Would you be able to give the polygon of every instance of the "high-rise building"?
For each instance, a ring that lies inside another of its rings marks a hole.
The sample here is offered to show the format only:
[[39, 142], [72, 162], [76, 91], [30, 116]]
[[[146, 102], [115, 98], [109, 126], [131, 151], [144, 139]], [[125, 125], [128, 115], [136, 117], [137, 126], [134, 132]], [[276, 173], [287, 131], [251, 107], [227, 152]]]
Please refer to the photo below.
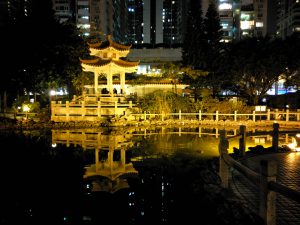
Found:
[[262, 37], [275, 31], [272, 27], [272, 23], [276, 18], [271, 17], [273, 8], [269, 7], [273, 4], [269, 3], [273, 0], [219, 0], [218, 6], [221, 26], [223, 27], [223, 41], [227, 42], [233, 40], [239, 40], [245, 37]]
[[185, 22], [184, 18], [186, 15], [186, 6], [188, 1], [178, 0], [128, 0], [128, 33], [127, 37], [129, 42], [133, 44], [152, 44], [150, 45], [161, 44], [172, 45], [178, 43], [182, 43]]
[[31, 10], [31, 0], [0, 0], [0, 26], [2, 26], [9, 23], [13, 23], [16, 21], [20, 21], [23, 19], [22, 18], [26, 17], [30, 14]]
[[143, 32], [143, 28], [144, 24], [143, 19], [143, 0], [128, 0], [128, 9], [127, 7], [128, 13], [128, 18], [127, 22], [128, 28], [128, 32], [126, 36], [128, 43], [135, 44], [142, 44], [144, 35]]
[[280, 38], [285, 38], [295, 33], [300, 33], [300, 0], [277, 0], [276, 3], [277, 3], [276, 8], [277, 6], [277, 33], [276, 31], [277, 36], [282, 37]]
[[220, 24], [222, 27], [223, 32], [223, 36], [222, 41], [227, 42], [229, 42], [233, 40], [236, 36], [236, 30], [234, 26], [235, 25], [234, 21], [235, 17], [234, 16], [236, 12], [235, 11], [235, 7], [236, 9], [238, 5], [232, 0], [219, 0], [218, 7], [219, 14], [220, 20]]
[[55, 10], [55, 14], [60, 21], [60, 22], [64, 22], [70, 20], [76, 23], [77, 27], [81, 30], [83, 34], [87, 36], [93, 34], [98, 34], [107, 35], [112, 34], [115, 40], [122, 43], [127, 32], [127, 0], [53, 0], [53, 9]]
[[58, 19], [61, 23], [65, 22], [69, 20], [74, 21], [76, 20], [76, 13], [75, 15], [76, 9], [76, 1], [74, 0], [54, 0], [52, 1], [53, 5], [53, 9], [55, 10], [55, 14]]

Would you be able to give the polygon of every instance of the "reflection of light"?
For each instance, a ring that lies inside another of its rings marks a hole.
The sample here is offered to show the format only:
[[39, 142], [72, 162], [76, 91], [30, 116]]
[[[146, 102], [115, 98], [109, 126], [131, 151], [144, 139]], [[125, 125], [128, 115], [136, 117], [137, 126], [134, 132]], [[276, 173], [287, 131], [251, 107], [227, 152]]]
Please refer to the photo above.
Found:
[[52, 146], [54, 148], [58, 145], [55, 143], [53, 143]]
[[296, 134], [296, 136], [292, 138], [292, 143], [291, 143], [287, 145], [291, 150], [295, 151], [300, 152], [300, 134]]
[[255, 137], [254, 140], [255, 144], [265, 144], [266, 142], [266, 141], [265, 137]]

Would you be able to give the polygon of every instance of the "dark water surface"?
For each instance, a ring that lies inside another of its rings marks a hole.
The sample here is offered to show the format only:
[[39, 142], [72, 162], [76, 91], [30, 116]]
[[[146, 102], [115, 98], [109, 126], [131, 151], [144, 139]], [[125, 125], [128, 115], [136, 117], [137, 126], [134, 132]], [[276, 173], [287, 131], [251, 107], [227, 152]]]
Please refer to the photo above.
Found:
[[12, 133], [1, 132], [1, 158], [0, 162], [1, 180], [1, 218], [1, 224], [138, 224], [259, 224], [260, 221], [241, 205], [237, 198], [228, 190], [221, 188], [218, 173], [218, 137], [216, 129], [169, 129], [160, 128], [149, 130], [136, 128], [131, 130], [127, 129], [106, 130], [102, 129], [36, 131]]

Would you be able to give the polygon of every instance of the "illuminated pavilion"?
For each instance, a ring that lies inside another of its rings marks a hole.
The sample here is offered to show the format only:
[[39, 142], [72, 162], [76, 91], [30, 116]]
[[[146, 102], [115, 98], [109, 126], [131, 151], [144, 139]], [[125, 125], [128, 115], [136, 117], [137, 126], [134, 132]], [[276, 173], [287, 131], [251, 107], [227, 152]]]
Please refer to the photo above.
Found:
[[139, 62], [131, 62], [124, 59], [128, 54], [130, 50], [131, 46], [127, 46], [117, 43], [112, 40], [111, 35], [107, 35], [107, 41], [104, 42], [100, 41], [96, 43], [88, 43], [91, 57], [91, 59], [81, 59], [81, 64], [84, 71], [94, 72], [94, 94], [97, 96], [102, 95], [98, 87], [99, 84], [98, 79], [100, 75], [104, 75], [107, 80], [107, 90], [110, 95], [114, 95], [113, 84], [113, 76], [119, 76], [120, 80], [120, 93], [125, 95], [125, 73], [132, 73], [136, 71], [138, 66]]

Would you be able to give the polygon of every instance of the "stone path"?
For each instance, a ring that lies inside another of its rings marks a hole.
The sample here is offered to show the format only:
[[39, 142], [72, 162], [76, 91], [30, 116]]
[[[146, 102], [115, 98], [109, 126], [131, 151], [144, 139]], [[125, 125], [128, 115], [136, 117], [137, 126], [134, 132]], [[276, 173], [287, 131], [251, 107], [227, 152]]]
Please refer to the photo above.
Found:
[[[292, 153], [281, 153], [261, 155], [253, 157], [248, 158], [243, 160], [243, 164], [244, 164], [253, 170], [259, 172], [259, 166], [261, 160], [273, 160], [277, 162], [278, 167], [278, 171], [277, 182], [300, 192], [300, 152], [294, 152]], [[231, 175], [229, 184], [231, 189], [243, 200], [245, 204], [249, 206], [253, 211], [258, 212], [259, 205], [258, 202], [259, 193], [258, 188], [248, 181], [245, 177], [235, 170], [231, 170]], [[287, 198], [277, 193], [276, 210], [276, 225], [300, 225], [300, 204], [293, 200]]]

